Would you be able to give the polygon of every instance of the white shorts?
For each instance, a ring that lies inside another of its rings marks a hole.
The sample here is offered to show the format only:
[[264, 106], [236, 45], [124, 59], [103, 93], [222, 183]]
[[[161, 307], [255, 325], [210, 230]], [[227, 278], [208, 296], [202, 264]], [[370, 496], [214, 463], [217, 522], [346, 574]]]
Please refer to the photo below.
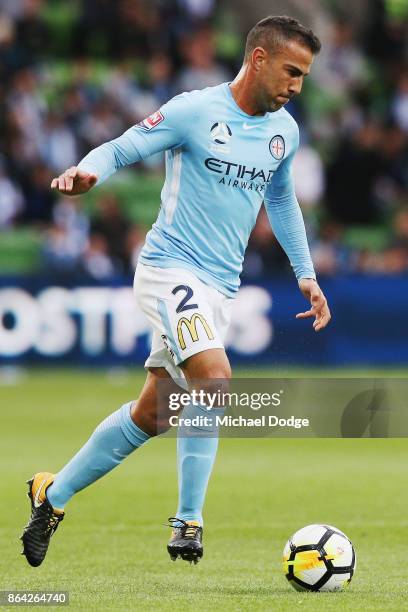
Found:
[[139, 305], [153, 328], [153, 335], [151, 353], [145, 364], [146, 368], [164, 367], [173, 379], [184, 379], [180, 365], [189, 357], [203, 351], [216, 348], [224, 348], [224, 342], [230, 322], [233, 299], [224, 295], [214, 288], [203, 283], [190, 270], [179, 268], [159, 268], [138, 263], [136, 270], [134, 284], [134, 292]]

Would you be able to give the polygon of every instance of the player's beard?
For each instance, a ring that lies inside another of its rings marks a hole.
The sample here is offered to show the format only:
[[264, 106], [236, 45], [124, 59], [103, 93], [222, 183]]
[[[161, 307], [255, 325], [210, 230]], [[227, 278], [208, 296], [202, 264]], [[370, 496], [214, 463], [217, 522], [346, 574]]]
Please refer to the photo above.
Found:
[[277, 101], [277, 96], [272, 96], [266, 91], [264, 91], [263, 94], [258, 101], [258, 104], [260, 108], [260, 113], [264, 114], [269, 112], [270, 113], [276, 112], [280, 110], [284, 105], [283, 103]]
[[269, 102], [269, 108], [264, 112], [269, 112], [271, 113], [279, 111], [284, 105], [284, 104], [277, 101], [275, 100], [277, 99], [274, 99]]

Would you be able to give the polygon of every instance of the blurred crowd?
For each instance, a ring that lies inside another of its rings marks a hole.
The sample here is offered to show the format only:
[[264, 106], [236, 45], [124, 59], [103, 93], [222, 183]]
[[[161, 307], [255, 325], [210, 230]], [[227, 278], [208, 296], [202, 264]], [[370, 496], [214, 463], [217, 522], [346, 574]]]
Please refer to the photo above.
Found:
[[[176, 93], [218, 84], [231, 79], [240, 67], [247, 28], [273, 8], [275, 4], [254, 0], [244, 6], [225, 0], [0, 0], [0, 232], [30, 226], [43, 234], [43, 269], [68, 274], [80, 271], [98, 279], [132, 271], [144, 240], [145, 228], [130, 221], [115, 189], [100, 196], [90, 215], [81, 206], [81, 200], [61, 197], [49, 190], [50, 179], [78, 161], [92, 148], [113, 138], [154, 111]], [[408, 0], [354, 0], [353, 7], [359, 9], [359, 19], [351, 19], [345, 3], [332, 0], [286, 0], [283, 12], [299, 17], [316, 30], [324, 45], [301, 97], [287, 107], [300, 124], [302, 142], [294, 169], [298, 196], [303, 210], [318, 274], [363, 273], [400, 274], [408, 271]], [[250, 278], [270, 275], [288, 267], [262, 209], [248, 248], [244, 273]], [[162, 173], [163, 156], [154, 156], [131, 173]]]

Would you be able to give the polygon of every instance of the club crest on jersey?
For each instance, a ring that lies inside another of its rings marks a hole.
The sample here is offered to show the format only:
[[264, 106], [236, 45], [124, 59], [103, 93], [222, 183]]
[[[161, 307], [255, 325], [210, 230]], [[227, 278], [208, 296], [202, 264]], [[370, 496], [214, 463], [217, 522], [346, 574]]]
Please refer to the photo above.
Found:
[[223, 122], [217, 122], [212, 125], [210, 132], [210, 136], [212, 141], [211, 150], [218, 152], [229, 153], [230, 151], [228, 145], [231, 139], [232, 135], [231, 129], [227, 123]]
[[144, 120], [138, 124], [139, 127], [145, 131], [149, 131], [153, 129], [163, 121], [164, 121], [164, 117], [161, 111], [157, 111]]
[[271, 141], [269, 146], [270, 152], [273, 158], [277, 160], [282, 160], [285, 154], [285, 141], [283, 137], [279, 135], [273, 137]]

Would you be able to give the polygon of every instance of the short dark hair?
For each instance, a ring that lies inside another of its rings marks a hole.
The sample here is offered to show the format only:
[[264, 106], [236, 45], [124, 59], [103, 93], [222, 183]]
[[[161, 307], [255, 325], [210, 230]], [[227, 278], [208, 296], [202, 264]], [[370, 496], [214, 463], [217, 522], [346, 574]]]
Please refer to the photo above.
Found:
[[245, 59], [248, 59], [253, 50], [257, 47], [262, 47], [269, 51], [274, 51], [282, 47], [288, 40], [295, 40], [305, 45], [316, 55], [320, 52], [322, 45], [318, 37], [314, 34], [312, 30], [305, 27], [296, 19], [286, 16], [270, 16], [261, 20], [252, 28], [247, 37], [245, 53]]

